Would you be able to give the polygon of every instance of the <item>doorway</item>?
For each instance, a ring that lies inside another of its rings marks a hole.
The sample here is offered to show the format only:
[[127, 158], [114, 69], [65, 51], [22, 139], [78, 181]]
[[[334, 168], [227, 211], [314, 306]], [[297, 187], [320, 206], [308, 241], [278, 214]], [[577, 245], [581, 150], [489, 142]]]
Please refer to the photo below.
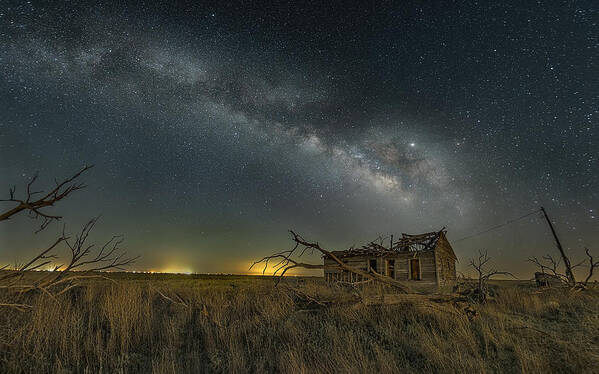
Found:
[[375, 259], [370, 259], [369, 262], [369, 269], [375, 272], [379, 272], [377, 270], [377, 260]]
[[410, 274], [410, 279], [413, 280], [421, 280], [420, 263], [419, 259], [411, 259], [409, 260]]
[[395, 279], [395, 260], [393, 259], [389, 259], [391, 260], [387, 260], [387, 268], [386, 275], [393, 279]]

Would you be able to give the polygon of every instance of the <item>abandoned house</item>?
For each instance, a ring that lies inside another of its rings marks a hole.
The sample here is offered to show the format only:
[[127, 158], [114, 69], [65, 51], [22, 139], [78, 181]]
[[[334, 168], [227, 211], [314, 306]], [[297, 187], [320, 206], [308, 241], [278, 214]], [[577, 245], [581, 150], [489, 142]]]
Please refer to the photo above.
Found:
[[[353, 248], [343, 251], [333, 251], [332, 254], [348, 265], [367, 272], [373, 271], [390, 277], [396, 280], [415, 281], [439, 285], [450, 283], [456, 279], [456, 264], [457, 258], [451, 246], [446, 237], [446, 230], [416, 235], [402, 234], [402, 238], [394, 242], [391, 240], [388, 247], [372, 242], [358, 249]], [[364, 280], [361, 275], [341, 269], [332, 258], [324, 257], [324, 274], [325, 280], [331, 282], [338, 281], [356, 283]]]

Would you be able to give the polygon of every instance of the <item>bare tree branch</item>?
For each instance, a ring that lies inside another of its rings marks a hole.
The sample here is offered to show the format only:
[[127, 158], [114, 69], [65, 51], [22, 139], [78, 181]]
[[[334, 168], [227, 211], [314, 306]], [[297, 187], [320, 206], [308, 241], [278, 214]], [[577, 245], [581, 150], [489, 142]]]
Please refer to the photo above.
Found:
[[[82, 174], [93, 167], [93, 166], [85, 166], [72, 176], [60, 182], [55, 180], [55, 187], [45, 194], [42, 190], [32, 190], [33, 185], [38, 177], [37, 173], [31, 178], [26, 187], [26, 197], [20, 199], [15, 197], [16, 187], [14, 186], [9, 189], [9, 199], [0, 199], [0, 202], [16, 203], [16, 205], [0, 214], [0, 221], [8, 220], [13, 216], [23, 211], [27, 211], [29, 216], [34, 219], [42, 219], [42, 223], [39, 228], [38, 232], [46, 228], [51, 222], [59, 220], [63, 217], [45, 212], [45, 208], [52, 206], [66, 197], [75, 191], [85, 188], [87, 186], [82, 183], [75, 182]], [[43, 194], [40, 198], [34, 197]]]
[[[106, 278], [94, 272], [110, 270], [123, 270], [136, 261], [138, 257], [127, 257], [125, 252], [119, 247], [123, 242], [123, 236], [114, 236], [97, 250], [95, 244], [87, 244], [90, 234], [99, 218], [95, 217], [86, 223], [80, 232], [73, 239], [65, 234], [64, 225], [61, 236], [55, 242], [28, 261], [9, 270], [7, 265], [0, 268], [0, 289], [21, 294], [33, 291], [38, 291], [54, 299], [72, 289], [81, 285], [80, 281], [90, 278]], [[61, 220], [61, 216], [49, 213], [45, 210], [68, 196], [75, 191], [85, 188], [85, 184], [77, 182], [78, 177], [94, 166], [85, 166], [69, 178], [60, 182], [55, 179], [55, 187], [46, 193], [33, 187], [38, 177], [37, 173], [32, 177], [25, 188], [26, 195], [23, 199], [15, 197], [16, 187], [9, 188], [9, 198], [0, 200], [0, 202], [16, 203], [12, 208], [0, 214], [0, 221], [8, 220], [13, 216], [23, 211], [27, 212], [31, 218], [43, 220], [38, 232], [46, 228], [51, 222]], [[55, 264], [59, 258], [58, 251], [61, 244], [65, 244], [71, 254], [69, 260], [62, 264]], [[23, 311], [32, 307], [13, 301], [9, 302], [0, 302], [0, 307], [8, 307]], [[33, 271], [42, 270], [47, 266], [52, 266], [52, 271], [32, 275]]]
[[292, 249], [273, 254], [253, 263], [250, 267], [251, 270], [256, 264], [264, 263], [263, 274], [266, 270], [269, 263], [273, 260], [280, 260], [274, 266], [274, 271], [273, 276], [278, 276], [277, 285], [287, 271], [298, 267], [310, 269], [322, 269], [324, 265], [302, 263], [295, 260], [292, 257], [297, 254], [297, 257], [301, 257], [306, 252], [312, 253], [316, 251], [322, 254], [324, 257], [329, 258], [336, 262], [339, 268], [352, 273], [361, 275], [366, 278], [374, 280], [391, 286], [403, 292], [408, 292], [408, 288], [404, 285], [390, 277], [388, 277], [371, 270], [367, 272], [349, 265], [340, 260], [339, 258], [329, 251], [321, 247], [318, 242], [309, 242], [295, 232], [291, 230], [292, 240], [295, 243]]
[[[52, 262], [46, 259], [53, 259], [57, 256], [52, 252], [60, 243], [66, 241], [68, 238], [63, 234], [49, 247], [42, 251], [28, 262], [19, 268], [0, 276], [0, 282], [15, 278], [22, 276], [26, 272], [38, 269], [47, 264]], [[5, 266], [3, 269], [7, 267]]]
[[[555, 259], [550, 255], [542, 255], [542, 261], [535, 257], [529, 258], [529, 262], [533, 263], [540, 270], [542, 274], [547, 274], [561, 283], [571, 285], [570, 279], [567, 275], [567, 272], [561, 272], [560, 267], [560, 261]], [[575, 289], [585, 288], [590, 280], [593, 276], [595, 268], [599, 267], [599, 261], [595, 261], [592, 256], [589, 249], [585, 247], [585, 252], [587, 259], [583, 260], [571, 267], [571, 269], [588, 266], [588, 274], [584, 281], [576, 283], [572, 288]]]
[[[92, 278], [105, 278], [95, 272], [110, 270], [123, 270], [136, 261], [139, 257], [127, 257], [125, 252], [119, 247], [123, 241], [122, 236], [114, 236], [96, 251], [94, 244], [87, 244], [91, 232], [98, 220], [98, 216], [87, 222], [82, 229], [73, 239], [64, 233], [49, 247], [41, 252], [25, 264], [14, 270], [4, 270], [4, 274], [0, 274], [0, 288], [21, 294], [34, 291], [39, 291], [55, 299], [70, 290], [81, 285], [80, 281]], [[65, 243], [71, 257], [64, 265], [54, 265], [53, 270], [41, 276], [32, 276], [32, 271], [40, 269], [58, 259], [57, 249], [60, 243]], [[0, 303], [0, 306], [11, 307], [23, 309], [22, 304], [12, 303]]]
[[542, 274], [548, 274], [554, 279], [560, 282], [565, 284], [569, 284], [570, 280], [566, 274], [559, 271], [560, 262], [558, 259], [557, 261], [550, 255], [546, 255], [541, 257], [544, 261], [544, 262], [540, 260], [536, 257], [529, 258], [528, 261], [532, 263], [540, 269]]
[[479, 256], [477, 260], [471, 259], [469, 264], [477, 273], [477, 280], [476, 293], [475, 297], [477, 302], [483, 303], [487, 300], [489, 292], [488, 283], [491, 278], [498, 275], [506, 275], [517, 279], [512, 273], [505, 271], [499, 271], [495, 269], [488, 269], [488, 264], [491, 259], [486, 251], [479, 250]]
[[593, 274], [595, 268], [599, 267], [599, 261], [594, 261], [592, 257], [588, 248], [585, 248], [585, 253], [588, 257], [589, 263], [589, 272], [584, 282], [583, 283], [584, 286], [586, 286], [591, 278], [592, 278]]
[[65, 242], [70, 251], [70, 259], [65, 267], [59, 271], [55, 281], [57, 281], [65, 277], [69, 272], [76, 271], [92, 272], [110, 270], [123, 270], [128, 266], [134, 263], [139, 257], [127, 257], [126, 252], [121, 250], [119, 246], [124, 241], [122, 235], [114, 236], [103, 245], [100, 250], [94, 253], [95, 244], [87, 244], [88, 239], [91, 232], [100, 218], [96, 216], [85, 224], [79, 234], [75, 236], [74, 240], [66, 239]]

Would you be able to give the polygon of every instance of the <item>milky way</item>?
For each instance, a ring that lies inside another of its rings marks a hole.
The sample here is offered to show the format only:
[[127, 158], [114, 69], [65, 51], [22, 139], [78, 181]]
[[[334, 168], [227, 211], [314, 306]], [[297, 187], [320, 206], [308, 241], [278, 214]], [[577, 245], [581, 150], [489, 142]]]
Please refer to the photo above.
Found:
[[[90, 187], [60, 209], [68, 225], [75, 227], [86, 218], [102, 212], [104, 225], [97, 235], [117, 232], [127, 235], [129, 251], [142, 254], [139, 269], [176, 268], [204, 272], [242, 272], [251, 259], [286, 245], [288, 227], [338, 249], [383, 235], [446, 229], [455, 240], [545, 205], [572, 251], [599, 243], [597, 212], [598, 159], [596, 54], [597, 32], [591, 2], [552, 8], [518, 4], [444, 9], [406, 4], [399, 8], [364, 9], [243, 7], [233, 4], [218, 8], [196, 4], [164, 7], [60, 5], [31, 2], [5, 6], [0, 13], [0, 106], [0, 182], [5, 186], [24, 184], [37, 169], [42, 183], [70, 173], [84, 163], [97, 165], [86, 179]], [[526, 257], [553, 250], [545, 225], [534, 216], [509, 227], [454, 245], [464, 260], [479, 248], [487, 248], [501, 264], [523, 268]], [[31, 238], [32, 221], [23, 218], [2, 226], [2, 260], [10, 261], [46, 242], [59, 228]]]

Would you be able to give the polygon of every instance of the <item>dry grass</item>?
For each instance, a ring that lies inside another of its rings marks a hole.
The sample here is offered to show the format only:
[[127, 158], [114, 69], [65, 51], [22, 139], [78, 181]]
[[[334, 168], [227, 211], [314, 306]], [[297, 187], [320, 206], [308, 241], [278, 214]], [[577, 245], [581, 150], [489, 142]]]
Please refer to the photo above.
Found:
[[[426, 297], [395, 297], [387, 295], [385, 300], [394, 300], [394, 305], [370, 305], [355, 302], [356, 298], [352, 293], [327, 287], [319, 279], [289, 280], [283, 287], [273, 288], [271, 280], [251, 277], [216, 277], [118, 276], [116, 282], [97, 280], [55, 301], [44, 295], [33, 296], [25, 301], [35, 306], [30, 312], [7, 311], [0, 314], [0, 373], [193, 373], [202, 372], [235, 373], [261, 372], [312, 373], [424, 372], [489, 373], [593, 372], [599, 365], [599, 293], [593, 290], [575, 293], [548, 291], [539, 293], [530, 286], [512, 285], [499, 287], [495, 300], [483, 306], [476, 306], [477, 316], [471, 320], [465, 315], [461, 304], [435, 302]], [[378, 287], [362, 292], [364, 300], [381, 299]], [[309, 297], [321, 301], [326, 307], [309, 301]]]

